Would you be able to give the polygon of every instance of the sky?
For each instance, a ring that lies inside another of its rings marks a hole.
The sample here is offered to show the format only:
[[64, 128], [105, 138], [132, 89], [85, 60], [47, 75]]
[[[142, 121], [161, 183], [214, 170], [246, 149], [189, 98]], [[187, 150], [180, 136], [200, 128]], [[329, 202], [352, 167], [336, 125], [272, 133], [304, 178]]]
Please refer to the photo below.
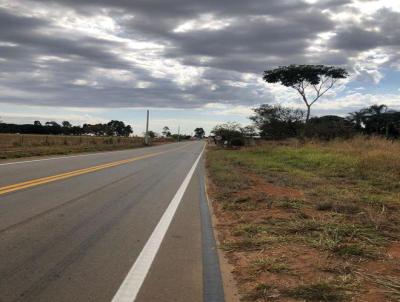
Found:
[[400, 109], [400, 1], [394, 0], [199, 0], [0, 0], [0, 119], [4, 122], [31, 123], [35, 120], [60, 122], [66, 120], [76, 124], [106, 122], [115, 118], [133, 126], [134, 133], [139, 135], [144, 131], [146, 110], [150, 110], [150, 128], [158, 133], [166, 125], [175, 133], [179, 125], [182, 133], [191, 134], [196, 127], [203, 127], [207, 132], [218, 123], [233, 121], [246, 125], [254, 107], [265, 103], [303, 108], [302, 103], [295, 91], [263, 82], [262, 75], [264, 70], [291, 64], [323, 64], [344, 67], [351, 73], [349, 77], [313, 106], [312, 115], [336, 114], [342, 115], [376, 103], [385, 104], [394, 109]]

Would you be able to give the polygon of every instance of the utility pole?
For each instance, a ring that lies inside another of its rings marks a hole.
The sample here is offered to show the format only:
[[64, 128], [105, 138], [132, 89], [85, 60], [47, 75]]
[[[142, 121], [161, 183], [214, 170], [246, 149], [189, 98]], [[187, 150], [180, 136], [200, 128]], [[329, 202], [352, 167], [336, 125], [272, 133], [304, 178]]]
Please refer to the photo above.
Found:
[[180, 125], [178, 125], [178, 142], [180, 142]]
[[147, 110], [147, 116], [146, 125], [145, 140], [145, 145], [149, 145], [149, 136], [148, 132], [149, 122], [149, 110]]

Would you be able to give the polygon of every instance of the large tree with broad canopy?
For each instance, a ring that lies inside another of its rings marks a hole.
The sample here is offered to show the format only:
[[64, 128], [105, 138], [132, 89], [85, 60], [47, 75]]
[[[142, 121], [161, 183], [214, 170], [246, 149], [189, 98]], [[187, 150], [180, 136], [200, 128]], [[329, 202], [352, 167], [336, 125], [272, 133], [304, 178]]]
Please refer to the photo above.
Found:
[[343, 68], [321, 65], [291, 65], [287, 66], [283, 66], [273, 69], [264, 71], [263, 79], [268, 83], [279, 83], [287, 87], [295, 88], [301, 96], [303, 101], [307, 107], [307, 112], [306, 121], [310, 119], [311, 106], [330, 89], [331, 89], [338, 80], [344, 79], [348, 76], [348, 72]]

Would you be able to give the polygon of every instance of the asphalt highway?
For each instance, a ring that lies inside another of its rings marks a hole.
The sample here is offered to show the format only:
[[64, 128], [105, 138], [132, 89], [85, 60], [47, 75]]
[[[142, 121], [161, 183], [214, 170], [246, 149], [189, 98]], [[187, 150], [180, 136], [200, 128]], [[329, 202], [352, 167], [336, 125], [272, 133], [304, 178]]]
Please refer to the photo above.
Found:
[[205, 142], [195, 141], [130, 150], [6, 162], [0, 162], [0, 302], [10, 301], [107, 301], [120, 302], [131, 301], [150, 302], [155, 301], [188, 302], [192, 301], [219, 302], [224, 300], [218, 263], [204, 190], [204, 178], [202, 156]]

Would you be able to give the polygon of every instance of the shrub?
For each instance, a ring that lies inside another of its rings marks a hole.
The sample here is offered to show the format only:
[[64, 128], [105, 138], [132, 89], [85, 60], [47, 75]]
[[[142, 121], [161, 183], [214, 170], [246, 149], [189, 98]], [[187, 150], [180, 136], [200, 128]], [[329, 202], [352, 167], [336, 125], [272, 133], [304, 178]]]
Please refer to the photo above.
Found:
[[230, 144], [232, 146], [238, 147], [243, 146], [245, 145], [244, 138], [242, 137], [236, 137], [231, 139]]
[[264, 104], [257, 108], [253, 109], [255, 114], [249, 118], [255, 123], [257, 128], [261, 131], [261, 136], [267, 139], [284, 139], [292, 137], [296, 137], [299, 133], [303, 126], [305, 112], [301, 110], [297, 109], [289, 108], [278, 105], [272, 105]]
[[354, 129], [353, 124], [347, 120], [341, 117], [332, 115], [328, 115], [326, 116], [311, 118], [305, 126], [303, 133], [304, 136], [310, 138], [315, 138], [325, 140], [330, 140], [336, 138], [349, 138], [353, 137], [356, 133]]
[[316, 283], [307, 285], [303, 285], [293, 289], [287, 291], [287, 295], [294, 298], [298, 299], [302, 299], [306, 301], [331, 301], [329, 302], [336, 301], [341, 301], [345, 298], [343, 292], [339, 289], [329, 284], [324, 282], [319, 282], [321, 283]]

